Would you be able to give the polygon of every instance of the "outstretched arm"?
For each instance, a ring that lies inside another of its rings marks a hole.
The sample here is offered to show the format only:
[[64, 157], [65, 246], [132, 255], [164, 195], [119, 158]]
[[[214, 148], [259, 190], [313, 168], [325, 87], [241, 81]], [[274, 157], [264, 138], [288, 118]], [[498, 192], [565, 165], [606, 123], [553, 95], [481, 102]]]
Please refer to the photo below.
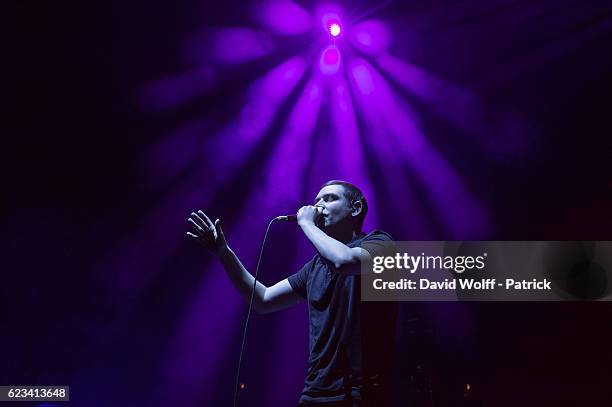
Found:
[[[248, 303], [253, 289], [254, 277], [249, 273], [233, 250], [228, 246], [219, 218], [213, 223], [203, 211], [199, 210], [197, 213], [193, 212], [188, 220], [192, 225], [192, 231], [186, 233], [189, 237], [196, 240], [218, 257], [231, 282], [242, 298]], [[287, 308], [300, 302], [302, 298], [294, 292], [288, 281], [285, 279], [268, 288], [260, 282], [256, 283], [253, 302], [255, 311], [259, 313], [267, 313]]]

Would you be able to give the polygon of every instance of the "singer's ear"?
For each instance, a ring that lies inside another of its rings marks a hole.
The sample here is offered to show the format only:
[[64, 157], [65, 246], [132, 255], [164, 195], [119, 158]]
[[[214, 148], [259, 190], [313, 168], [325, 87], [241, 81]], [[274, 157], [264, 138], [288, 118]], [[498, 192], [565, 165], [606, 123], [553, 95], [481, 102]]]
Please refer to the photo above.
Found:
[[361, 201], [359, 200], [354, 200], [353, 202], [352, 200], [352, 205], [353, 211], [352, 209], [351, 215], [354, 217], [358, 216], [362, 211], [363, 209], [363, 205]]

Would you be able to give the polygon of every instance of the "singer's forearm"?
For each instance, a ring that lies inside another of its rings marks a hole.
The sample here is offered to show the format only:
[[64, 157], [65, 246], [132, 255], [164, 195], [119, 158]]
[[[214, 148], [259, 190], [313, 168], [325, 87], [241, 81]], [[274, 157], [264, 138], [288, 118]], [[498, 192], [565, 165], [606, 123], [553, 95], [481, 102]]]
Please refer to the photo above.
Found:
[[352, 264], [359, 261], [360, 249], [356, 248], [351, 248], [326, 234], [313, 223], [305, 222], [300, 225], [305, 234], [320, 254], [322, 256], [334, 264], [336, 268], [339, 268], [346, 264]]
[[[223, 267], [231, 282], [242, 298], [248, 303], [250, 300], [253, 287], [254, 278], [243, 265], [235, 253], [228, 246], [219, 254], [219, 258]], [[263, 308], [263, 303], [265, 296], [266, 286], [257, 281], [255, 289], [254, 302], [254, 307], [257, 312], [260, 312]]]

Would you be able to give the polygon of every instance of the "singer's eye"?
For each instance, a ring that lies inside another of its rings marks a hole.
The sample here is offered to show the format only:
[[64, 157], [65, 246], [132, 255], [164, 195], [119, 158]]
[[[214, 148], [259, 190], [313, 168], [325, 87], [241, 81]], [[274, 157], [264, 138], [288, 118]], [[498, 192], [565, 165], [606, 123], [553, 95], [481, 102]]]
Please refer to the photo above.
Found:
[[330, 202], [339, 199], [339, 196], [334, 194], [327, 194], [315, 200], [314, 205], [315, 205], [322, 200], [325, 202]]

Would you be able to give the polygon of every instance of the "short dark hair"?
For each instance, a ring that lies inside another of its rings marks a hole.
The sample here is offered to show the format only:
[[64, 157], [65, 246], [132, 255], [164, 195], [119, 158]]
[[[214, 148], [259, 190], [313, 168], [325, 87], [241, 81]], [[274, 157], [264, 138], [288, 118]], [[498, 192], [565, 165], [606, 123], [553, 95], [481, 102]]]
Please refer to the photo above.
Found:
[[323, 184], [321, 188], [332, 185], [341, 185], [344, 189], [344, 195], [348, 202], [352, 206], [355, 201], [360, 201], [362, 205], [362, 209], [360, 213], [356, 219], [359, 230], [363, 225], [364, 221], [368, 211], [368, 206], [367, 201], [361, 190], [353, 184], [345, 181], [337, 180], [330, 180]]

